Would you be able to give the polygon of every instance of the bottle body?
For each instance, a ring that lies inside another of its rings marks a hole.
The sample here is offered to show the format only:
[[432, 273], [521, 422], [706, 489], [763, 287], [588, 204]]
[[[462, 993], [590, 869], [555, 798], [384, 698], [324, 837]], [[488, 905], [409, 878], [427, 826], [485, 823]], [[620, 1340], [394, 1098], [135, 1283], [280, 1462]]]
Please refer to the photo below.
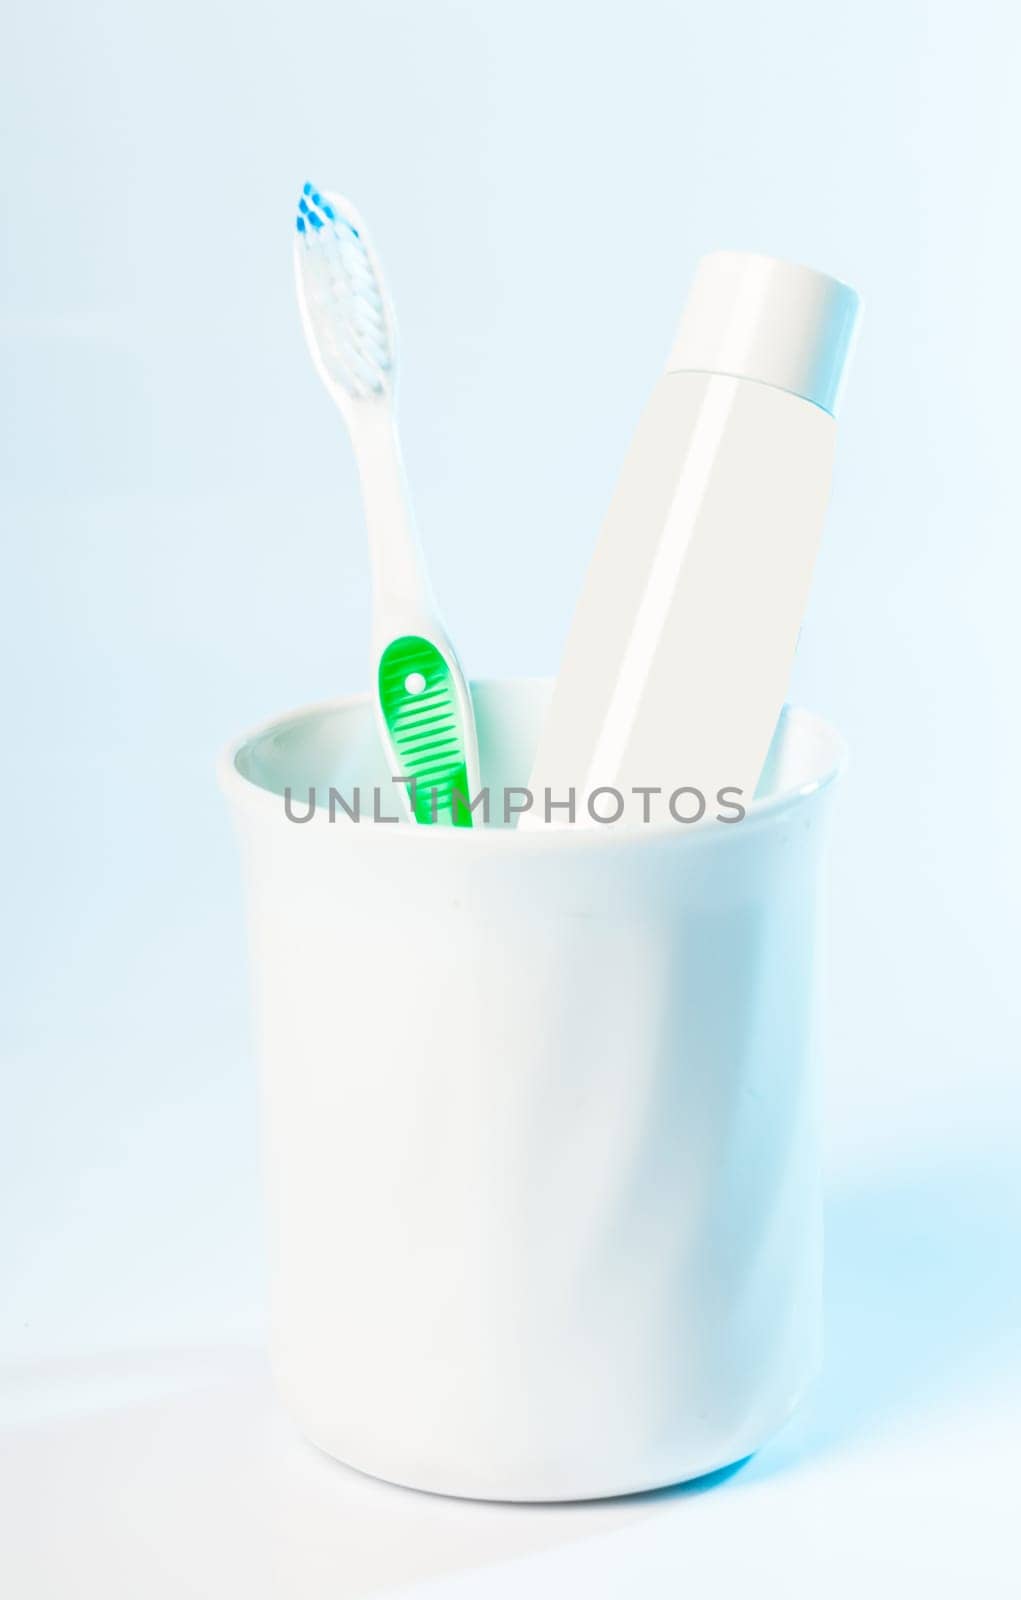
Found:
[[[632, 442], [577, 608], [532, 775], [533, 823], [545, 820], [545, 790], [555, 803], [575, 791], [577, 823], [595, 825], [595, 815], [636, 823], [737, 815], [734, 806], [750, 804], [782, 707], [828, 501], [835, 433], [834, 417], [804, 398], [763, 382], [715, 373], [669, 370], [659, 381]], [[588, 807], [588, 797], [602, 789], [615, 791]], [[727, 791], [730, 809], [720, 809], [720, 792]]]

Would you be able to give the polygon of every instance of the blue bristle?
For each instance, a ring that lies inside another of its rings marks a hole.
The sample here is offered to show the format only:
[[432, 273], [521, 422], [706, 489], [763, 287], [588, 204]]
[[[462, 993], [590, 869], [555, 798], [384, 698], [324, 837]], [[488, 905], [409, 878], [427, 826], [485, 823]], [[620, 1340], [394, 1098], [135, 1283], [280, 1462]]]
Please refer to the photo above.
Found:
[[296, 222], [297, 231], [303, 234], [306, 230], [305, 220], [299, 215]]
[[[354, 238], [359, 238], [359, 231], [346, 217], [338, 215], [335, 209], [310, 182], [305, 182], [302, 189], [303, 198], [298, 202], [300, 211], [310, 225], [317, 230], [321, 230], [324, 218], [331, 222], [346, 227]], [[299, 231], [307, 231], [306, 227]]]

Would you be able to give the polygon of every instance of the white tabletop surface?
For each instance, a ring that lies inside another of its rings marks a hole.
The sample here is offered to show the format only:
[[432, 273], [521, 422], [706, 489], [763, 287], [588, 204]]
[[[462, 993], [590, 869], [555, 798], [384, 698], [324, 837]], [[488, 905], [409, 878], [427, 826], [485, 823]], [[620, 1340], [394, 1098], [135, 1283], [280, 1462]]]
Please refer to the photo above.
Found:
[[242, 1346], [84, 1359], [6, 1371], [0, 1393], [6, 1425], [0, 1439], [0, 1590], [15, 1600], [53, 1600], [95, 1594], [110, 1600], [182, 1600], [192, 1596], [332, 1600], [378, 1593], [441, 1596], [672, 1596], [686, 1592], [728, 1596], [746, 1591], [778, 1596], [947, 1595], [1017, 1596], [1021, 1587], [1014, 1527], [1018, 1502], [1015, 1440], [1019, 1388], [995, 1358], [955, 1404], [937, 1398], [878, 1422], [864, 1406], [849, 1427], [839, 1392], [825, 1379], [783, 1434], [738, 1470], [683, 1488], [609, 1502], [536, 1508], [462, 1502], [391, 1487], [331, 1461], [299, 1438], [274, 1395], [264, 1354]]

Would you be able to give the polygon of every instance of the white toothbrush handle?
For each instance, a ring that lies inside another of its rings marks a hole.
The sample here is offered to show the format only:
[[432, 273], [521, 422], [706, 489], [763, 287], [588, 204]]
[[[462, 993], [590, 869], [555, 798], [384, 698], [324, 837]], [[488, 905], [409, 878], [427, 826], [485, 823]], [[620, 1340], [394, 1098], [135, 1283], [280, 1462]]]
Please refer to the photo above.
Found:
[[437, 625], [438, 619], [411, 509], [394, 415], [389, 400], [360, 405], [350, 425], [355, 446], [369, 540], [374, 596], [374, 631], [384, 642], [425, 622]]
[[[412, 637], [435, 646], [445, 662], [457, 708], [470, 797], [480, 788], [478, 747], [470, 691], [433, 597], [411, 509], [394, 415], [389, 400], [360, 404], [348, 421], [358, 464], [369, 540], [373, 587], [372, 653], [374, 673], [378, 674], [383, 657], [396, 640]], [[405, 762], [388, 726], [381, 697], [377, 691], [376, 709], [383, 744], [395, 778], [404, 779]], [[411, 792], [402, 788], [402, 800], [413, 818]]]

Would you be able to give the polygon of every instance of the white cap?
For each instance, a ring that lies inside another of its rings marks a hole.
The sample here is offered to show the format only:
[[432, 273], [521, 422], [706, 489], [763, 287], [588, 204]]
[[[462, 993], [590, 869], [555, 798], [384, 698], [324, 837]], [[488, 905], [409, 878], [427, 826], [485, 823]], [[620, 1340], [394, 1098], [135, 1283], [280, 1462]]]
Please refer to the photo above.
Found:
[[806, 267], [755, 254], [721, 251], [701, 258], [667, 366], [668, 371], [701, 371], [747, 378], [789, 391], [835, 415], [841, 386], [861, 307], [858, 293], [840, 281]]

